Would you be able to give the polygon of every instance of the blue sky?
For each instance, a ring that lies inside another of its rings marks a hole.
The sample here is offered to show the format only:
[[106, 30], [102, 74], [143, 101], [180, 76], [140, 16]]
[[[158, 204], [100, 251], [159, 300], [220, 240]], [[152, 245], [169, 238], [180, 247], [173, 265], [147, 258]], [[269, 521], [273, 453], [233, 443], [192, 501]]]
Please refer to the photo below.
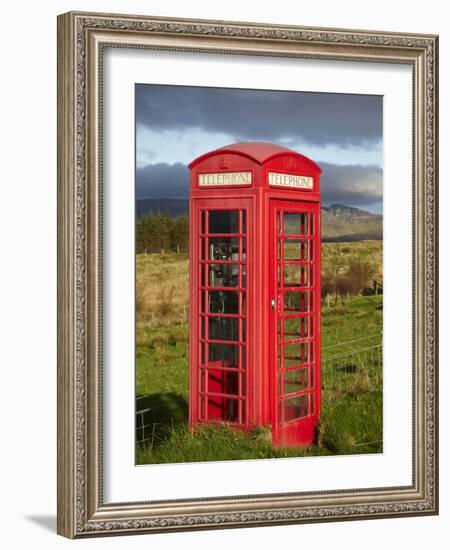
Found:
[[382, 212], [382, 173], [383, 159], [382, 136], [382, 96], [336, 94], [152, 85], [136, 85], [136, 173], [137, 198], [187, 198], [189, 181], [187, 164], [196, 157], [210, 150], [240, 141], [267, 141], [288, 147], [311, 158], [323, 168], [322, 181], [322, 198], [325, 205], [336, 203], [359, 207], [374, 212]]

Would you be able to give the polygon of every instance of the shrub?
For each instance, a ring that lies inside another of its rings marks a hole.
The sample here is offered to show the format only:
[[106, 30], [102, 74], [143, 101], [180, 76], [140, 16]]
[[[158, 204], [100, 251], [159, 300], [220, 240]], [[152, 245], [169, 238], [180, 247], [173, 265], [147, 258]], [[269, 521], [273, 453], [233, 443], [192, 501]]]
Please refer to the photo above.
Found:
[[346, 285], [349, 293], [355, 295], [360, 294], [362, 290], [372, 278], [375, 272], [375, 265], [370, 260], [358, 258], [353, 258], [349, 260], [348, 268], [348, 272], [346, 276]]

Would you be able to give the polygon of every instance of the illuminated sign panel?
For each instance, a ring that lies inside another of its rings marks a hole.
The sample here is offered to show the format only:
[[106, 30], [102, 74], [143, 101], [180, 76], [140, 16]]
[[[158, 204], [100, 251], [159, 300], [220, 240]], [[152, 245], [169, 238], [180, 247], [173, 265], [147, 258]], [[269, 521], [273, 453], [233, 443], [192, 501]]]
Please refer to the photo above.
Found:
[[313, 178], [308, 176], [295, 175], [291, 174], [286, 174], [273, 172], [269, 172], [268, 177], [268, 181], [270, 186], [285, 187], [303, 189], [313, 189]]
[[226, 186], [231, 186], [252, 185], [252, 172], [223, 172], [219, 173], [199, 174], [199, 187]]

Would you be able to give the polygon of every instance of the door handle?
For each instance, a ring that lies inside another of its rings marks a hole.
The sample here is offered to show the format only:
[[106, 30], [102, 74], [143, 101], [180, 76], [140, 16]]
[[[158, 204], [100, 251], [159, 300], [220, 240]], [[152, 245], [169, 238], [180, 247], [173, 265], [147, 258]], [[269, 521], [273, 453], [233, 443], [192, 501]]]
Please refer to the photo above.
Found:
[[271, 301], [271, 306], [273, 311], [277, 310], [276, 309], [276, 301], [274, 297]]

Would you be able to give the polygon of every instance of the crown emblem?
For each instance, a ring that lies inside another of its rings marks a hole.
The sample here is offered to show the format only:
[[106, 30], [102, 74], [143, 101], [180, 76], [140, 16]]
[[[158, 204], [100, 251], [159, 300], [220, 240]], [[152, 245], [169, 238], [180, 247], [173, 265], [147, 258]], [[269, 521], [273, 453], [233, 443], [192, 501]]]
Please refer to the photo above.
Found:
[[295, 169], [296, 165], [296, 162], [294, 158], [293, 157], [289, 157], [286, 164], [286, 168], [289, 170], [291, 170]]
[[230, 164], [230, 160], [229, 156], [225, 155], [221, 160], [220, 165], [220, 167], [225, 169], [229, 168]]

